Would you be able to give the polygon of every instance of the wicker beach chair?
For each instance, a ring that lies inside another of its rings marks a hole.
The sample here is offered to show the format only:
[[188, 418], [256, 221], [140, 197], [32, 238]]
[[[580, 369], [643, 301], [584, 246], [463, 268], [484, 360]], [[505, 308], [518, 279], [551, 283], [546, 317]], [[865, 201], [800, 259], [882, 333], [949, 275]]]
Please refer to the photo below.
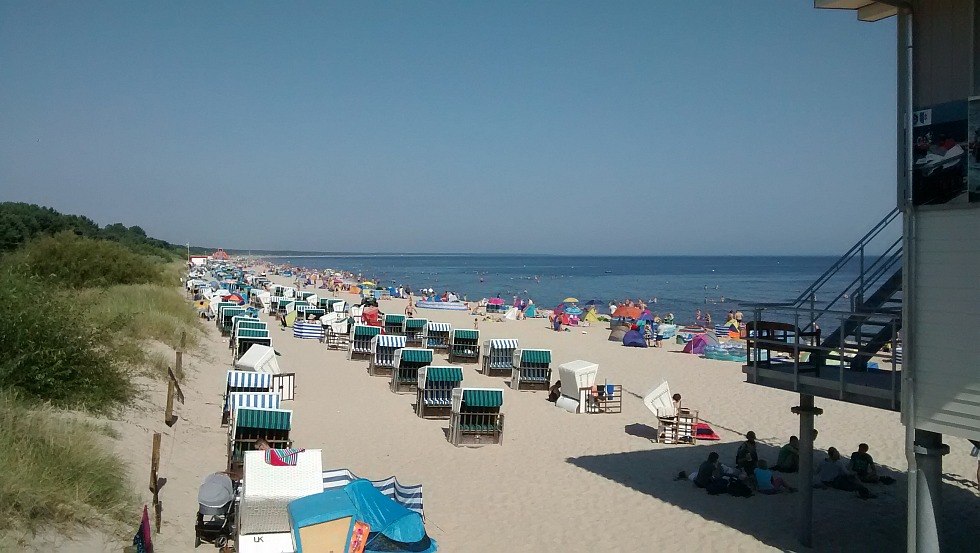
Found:
[[380, 334], [381, 328], [367, 325], [355, 324], [351, 331], [350, 341], [349, 346], [348, 359], [352, 359], [356, 356], [371, 356], [373, 352], [372, 345], [372, 339]]
[[696, 444], [697, 438], [697, 426], [699, 422], [699, 415], [697, 410], [683, 409], [679, 412], [675, 412], [672, 396], [668, 383], [664, 382], [644, 396], [643, 403], [657, 417], [657, 434], [654, 441], [661, 443], [674, 444]]
[[500, 411], [503, 403], [503, 389], [475, 388], [455, 388], [452, 392], [452, 411], [450, 417], [449, 441], [455, 446], [470, 445], [502, 444], [504, 414]]
[[228, 470], [234, 471], [241, 467], [244, 452], [255, 450], [255, 442], [260, 438], [266, 440], [272, 448], [282, 449], [291, 447], [290, 431], [293, 419], [291, 410], [277, 409], [260, 409], [243, 407], [237, 409], [231, 421], [228, 444]]
[[296, 466], [276, 466], [266, 463], [264, 453], [260, 451], [249, 451], [244, 453], [243, 476], [238, 516], [236, 545], [239, 551], [244, 551], [248, 544], [255, 548], [260, 545], [263, 551], [293, 551], [287, 505], [293, 500], [322, 492], [323, 484], [321, 450], [313, 449], [297, 453]]
[[486, 376], [491, 376], [495, 373], [501, 373], [510, 374], [514, 366], [514, 353], [518, 346], [518, 339], [491, 339], [484, 342], [484, 347], [482, 363], [482, 371]]
[[424, 347], [435, 350], [448, 350], [452, 328], [450, 323], [429, 321], [427, 324], [424, 336]]
[[450, 339], [448, 357], [449, 362], [459, 361], [476, 363], [479, 362], [480, 355], [479, 330], [471, 329], [454, 329], [450, 335]]
[[406, 345], [412, 347], [424, 347], [424, 342], [425, 330], [428, 324], [428, 320], [423, 318], [405, 318], [403, 334], [406, 336]]
[[248, 371], [228, 370], [226, 380], [226, 388], [223, 399], [222, 417], [221, 422], [223, 426], [229, 424], [230, 419], [229, 417], [230, 413], [229, 398], [230, 394], [237, 392], [268, 392], [272, 391], [272, 374]]
[[419, 368], [416, 399], [416, 414], [422, 418], [449, 418], [452, 405], [452, 392], [454, 388], [458, 388], [463, 380], [462, 368], [451, 366], [430, 366]]
[[383, 325], [384, 333], [394, 335], [404, 335], [404, 324], [406, 319], [406, 315], [396, 314], [389, 314], [384, 314]]
[[395, 351], [395, 358], [391, 376], [390, 387], [393, 393], [405, 393], [414, 391], [417, 386], [419, 368], [432, 364], [433, 358], [433, 350], [421, 348], [402, 348]]
[[552, 354], [551, 350], [543, 349], [517, 349], [513, 355], [512, 368], [510, 387], [515, 390], [531, 390], [535, 389], [546, 390], [550, 389]]
[[401, 335], [395, 335], [379, 334], [371, 339], [370, 347], [371, 349], [369, 367], [369, 374], [372, 376], [389, 376], [392, 370], [395, 366], [395, 352], [400, 348], [405, 348], [405, 337]]

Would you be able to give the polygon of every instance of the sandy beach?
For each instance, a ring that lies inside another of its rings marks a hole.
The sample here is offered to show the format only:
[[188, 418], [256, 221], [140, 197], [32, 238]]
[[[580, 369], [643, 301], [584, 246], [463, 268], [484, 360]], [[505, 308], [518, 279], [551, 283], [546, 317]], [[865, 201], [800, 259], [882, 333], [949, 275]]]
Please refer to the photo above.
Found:
[[[296, 447], [323, 448], [323, 468], [348, 468], [360, 476], [375, 479], [394, 475], [404, 483], [423, 483], [427, 531], [446, 552], [541, 551], [645, 551], [664, 545], [710, 551], [801, 550], [795, 538], [797, 499], [791, 494], [745, 498], [710, 496], [687, 481], [674, 481], [679, 470], [692, 471], [714, 450], [730, 465], [746, 431], [757, 432], [760, 457], [775, 461], [776, 451], [800, 426], [790, 409], [798, 400], [794, 394], [746, 384], [739, 363], [709, 360], [683, 353], [673, 341], [661, 349], [626, 348], [609, 340], [606, 323], [559, 333], [549, 329], [547, 319], [494, 322], [480, 319], [481, 339], [516, 338], [523, 347], [552, 349], [554, 366], [577, 358], [599, 363], [599, 382], [623, 384], [624, 399], [622, 414], [573, 415], [546, 401], [547, 392], [512, 391], [504, 378], [482, 376], [474, 364], [464, 365], [464, 386], [504, 388], [504, 444], [477, 448], [453, 447], [446, 439], [448, 420], [422, 420], [413, 413], [414, 394], [392, 394], [387, 378], [370, 377], [365, 360], [347, 360], [346, 351], [329, 350], [316, 340], [300, 340], [274, 326], [273, 340], [283, 372], [297, 373], [297, 399], [283, 404], [294, 411], [292, 436]], [[161, 422], [166, 386], [149, 383], [147, 405], [113, 425], [119, 434], [118, 451], [131, 465], [130, 480], [145, 500], [152, 431], [164, 433], [161, 461], [163, 528], [154, 538], [157, 551], [192, 551], [197, 488], [204, 475], [225, 469], [226, 430], [219, 425], [225, 373], [232, 363], [226, 340], [209, 324], [201, 353], [186, 356], [185, 403], [178, 406], [179, 422], [170, 429]], [[897, 413], [817, 398], [825, 413], [818, 418], [817, 461], [831, 445], [847, 456], [865, 441], [883, 473], [898, 479], [896, 485], [872, 487], [878, 498], [865, 501], [846, 491], [814, 490], [814, 551], [902, 550], [904, 546], [906, 487], [903, 429]], [[980, 504], [973, 480], [977, 466], [966, 441], [950, 440], [951, 453], [945, 459], [946, 528], [953, 550], [963, 550], [979, 536]], [[650, 442], [655, 420], [639, 399], [664, 379], [722, 438], [690, 445], [667, 445]], [[474, 317], [465, 312], [421, 310], [419, 316], [451, 323], [454, 328], [474, 328]], [[118, 551], [106, 537], [92, 536], [73, 542], [58, 541], [58, 550], [92, 551], [96, 542]], [[402, 313], [407, 300], [381, 300], [381, 311]], [[800, 485], [800, 474], [787, 475], [790, 485]]]

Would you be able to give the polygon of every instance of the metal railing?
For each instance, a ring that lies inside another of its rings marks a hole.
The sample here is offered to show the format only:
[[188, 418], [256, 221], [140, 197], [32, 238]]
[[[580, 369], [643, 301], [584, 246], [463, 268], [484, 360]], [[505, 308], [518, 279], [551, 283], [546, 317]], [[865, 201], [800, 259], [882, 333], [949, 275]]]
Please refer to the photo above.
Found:
[[[801, 384], [817, 386], [827, 392], [826, 396], [847, 401], [855, 395], [869, 395], [878, 399], [879, 406], [897, 410], [901, 397], [897, 350], [899, 346], [898, 333], [901, 323], [901, 314], [882, 312], [862, 312], [821, 310], [822, 316], [836, 319], [842, 327], [849, 318], [857, 317], [890, 329], [890, 374], [885, 378], [863, 371], [848, 369], [848, 360], [861, 356], [871, 359], [877, 352], [861, 351], [861, 344], [851, 345], [842, 340], [834, 347], [806, 341], [806, 330], [801, 325], [814, 316], [809, 308], [761, 306], [754, 306], [753, 328], [757, 329], [766, 321], [790, 321], [795, 330], [773, 337], [762, 336], [750, 328], [747, 342], [748, 348], [747, 373], [757, 384], [762, 369], [770, 369], [769, 378], [777, 372], [791, 375], [791, 390], [800, 391]], [[836, 375], [828, 374], [827, 369], [837, 369]], [[867, 374], [863, 382], [856, 375]], [[772, 354], [782, 354], [781, 359]]]

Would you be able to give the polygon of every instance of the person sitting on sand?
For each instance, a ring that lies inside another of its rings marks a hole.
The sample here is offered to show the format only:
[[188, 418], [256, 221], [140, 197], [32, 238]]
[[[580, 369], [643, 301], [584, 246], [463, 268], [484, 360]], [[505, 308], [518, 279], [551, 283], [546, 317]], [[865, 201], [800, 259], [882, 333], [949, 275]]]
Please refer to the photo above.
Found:
[[557, 380], [549, 389], [549, 394], [548, 398], [547, 398], [549, 402], [556, 402], [560, 397], [561, 381]]
[[777, 494], [784, 489], [790, 492], [794, 492], [797, 490], [790, 486], [781, 478], [773, 474], [769, 469], [766, 460], [759, 460], [756, 468], [754, 474], [757, 490], [761, 493], [769, 495]]
[[746, 441], [741, 444], [736, 454], [735, 464], [737, 468], [742, 469], [748, 476], [753, 474], [758, 462], [758, 456], [756, 446], [756, 436], [753, 430], [746, 433]]
[[790, 473], [796, 473], [799, 469], [799, 440], [797, 436], [791, 436], [788, 443], [783, 446], [779, 451], [776, 464], [772, 469], [774, 471]]
[[861, 482], [868, 483], [877, 483], [879, 479], [873, 459], [868, 452], [869, 446], [865, 443], [860, 443], [857, 451], [852, 453], [849, 466], [849, 470], [854, 473]]
[[695, 486], [706, 489], [710, 493], [714, 494], [724, 492], [727, 488], [728, 482], [723, 476], [721, 466], [719, 462], [719, 456], [717, 452], [710, 452], [707, 459], [700, 465], [694, 479]]
[[257, 438], [254, 443], [254, 450], [261, 451], [265, 451], [271, 449], [271, 446], [267, 440], [263, 438]]
[[816, 469], [815, 487], [824, 487], [847, 491], [857, 491], [860, 497], [864, 499], [877, 497], [862, 484], [845, 467], [838, 450], [831, 446], [828, 450], [828, 457], [823, 460]]

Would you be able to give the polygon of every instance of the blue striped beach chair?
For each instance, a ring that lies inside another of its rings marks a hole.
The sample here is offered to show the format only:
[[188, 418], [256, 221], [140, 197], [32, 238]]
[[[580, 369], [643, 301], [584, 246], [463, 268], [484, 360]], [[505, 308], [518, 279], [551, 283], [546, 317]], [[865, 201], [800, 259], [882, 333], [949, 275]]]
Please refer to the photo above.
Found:
[[503, 390], [486, 388], [455, 388], [452, 392], [452, 411], [450, 415], [450, 425], [449, 440], [454, 446], [471, 445], [502, 444], [503, 431], [503, 414], [501, 410], [503, 402]]
[[272, 448], [283, 449], [293, 446], [290, 437], [293, 414], [292, 410], [274, 409], [262, 409], [241, 407], [236, 409], [234, 417], [231, 422], [228, 445], [228, 470], [234, 471], [241, 468], [244, 452], [254, 450], [256, 441], [261, 438], [267, 441]]
[[716, 337], [728, 337], [729, 327], [722, 324], [723, 325], [714, 325], [714, 332]]
[[356, 356], [370, 356], [373, 352], [371, 344], [374, 337], [380, 334], [382, 328], [372, 326], [355, 324], [351, 330], [348, 359], [352, 359]]
[[395, 350], [405, 347], [405, 337], [400, 335], [394, 335], [380, 334], [371, 339], [371, 351], [369, 367], [369, 374], [372, 376], [389, 376], [395, 365]]
[[452, 363], [457, 360], [465, 362], [471, 362], [475, 363], [479, 362], [480, 355], [479, 330], [473, 329], [454, 329], [450, 336], [450, 340], [448, 356], [449, 363]]
[[430, 365], [433, 361], [433, 350], [421, 348], [406, 348], [395, 350], [395, 359], [390, 383], [391, 391], [395, 393], [412, 392], [417, 386], [418, 372], [421, 367]]
[[230, 411], [229, 404], [229, 394], [237, 392], [267, 392], [272, 391], [272, 374], [235, 370], [227, 370], [226, 389], [224, 394], [222, 412], [222, 425], [228, 424]]
[[539, 389], [546, 390], [550, 389], [552, 354], [551, 350], [543, 349], [521, 349], [515, 351], [513, 357], [513, 366], [510, 387], [515, 390], [530, 389]]
[[490, 339], [485, 342], [482, 363], [483, 373], [488, 376], [492, 376], [494, 371], [499, 372], [511, 373], [513, 367], [514, 353], [518, 346], [518, 339]]
[[404, 324], [406, 319], [406, 315], [396, 314], [385, 314], [383, 320], [383, 325], [384, 333], [387, 334], [404, 335]]
[[429, 366], [419, 368], [416, 399], [416, 414], [422, 418], [448, 418], [452, 408], [452, 390], [460, 386], [463, 380], [462, 368], [451, 366]]
[[[412, 511], [424, 517], [422, 485], [409, 485], [401, 484], [395, 477], [391, 476], [380, 480], [369, 480], [373, 486], [384, 495]], [[352, 482], [362, 478], [357, 476], [347, 469], [340, 469], [323, 470], [323, 490], [341, 488]]]
[[228, 394], [229, 420], [234, 418], [236, 410], [240, 408], [269, 409], [280, 409], [282, 398], [279, 392], [261, 391], [263, 392], [232, 392]]
[[423, 318], [406, 318], [404, 324], [404, 329], [403, 333], [406, 337], [406, 342], [407, 346], [413, 346], [424, 347], [424, 340], [425, 330], [428, 324], [428, 320]]
[[429, 321], [427, 324], [424, 336], [424, 347], [436, 350], [448, 350], [449, 346], [450, 336], [452, 329], [450, 323]]

